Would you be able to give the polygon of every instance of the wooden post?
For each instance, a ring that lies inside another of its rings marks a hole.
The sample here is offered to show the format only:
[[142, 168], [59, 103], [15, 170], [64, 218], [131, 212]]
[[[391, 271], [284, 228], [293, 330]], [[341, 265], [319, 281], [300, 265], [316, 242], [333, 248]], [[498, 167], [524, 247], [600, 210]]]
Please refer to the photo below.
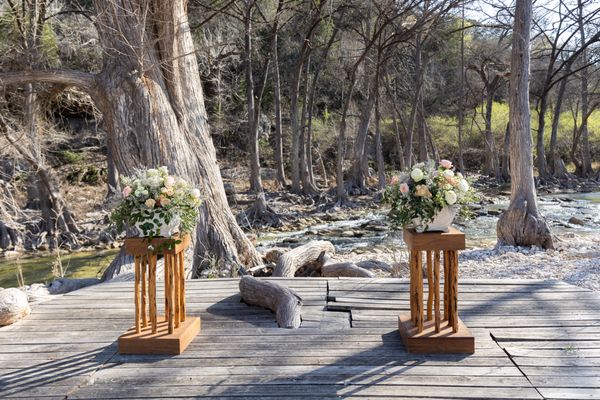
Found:
[[142, 256], [141, 269], [141, 303], [142, 323], [142, 327], [145, 328], [148, 326], [147, 311], [147, 273], [146, 275], [147, 267], [147, 257]]
[[171, 255], [168, 255], [169, 265], [168, 272], [168, 280], [169, 284], [168, 287], [168, 291], [166, 294], [166, 298], [168, 298], [169, 311], [168, 324], [168, 331], [170, 334], [173, 333], [174, 327], [174, 320], [175, 316], [174, 309], [174, 279], [173, 272], [174, 268]]
[[170, 290], [169, 283], [170, 285], [169, 278], [169, 269], [170, 269], [168, 256], [166, 254], [164, 257], [164, 290], [165, 308], [164, 313], [165, 311], [165, 321], [169, 321], [170, 305], [170, 300], [169, 298]]
[[156, 299], [156, 273], [157, 255], [149, 255], [149, 278], [150, 282], [149, 286], [150, 296], [150, 315], [152, 327], [152, 332], [153, 334], [157, 333], [157, 327], [158, 321]]
[[432, 312], [434, 292], [433, 277], [433, 268], [432, 255], [432, 251], [427, 251], [427, 277], [428, 289], [427, 312], [427, 321], [432, 320], [433, 316], [433, 312]]
[[444, 320], [449, 320], [449, 278], [448, 255], [448, 251], [444, 251], [443, 261], [444, 271], [444, 288], [443, 286], [444, 294], [444, 300], [443, 298], [444, 306]]
[[181, 322], [185, 322], [186, 318], [185, 292], [185, 275], [184, 262], [183, 251], [177, 254], [178, 263], [180, 270], [180, 289], [181, 293], [180, 298], [180, 310]]
[[440, 252], [435, 250], [434, 263], [434, 287], [435, 309], [435, 332], [438, 333], [440, 332], [440, 318], [441, 320], [440, 311]]
[[451, 251], [452, 265], [452, 283], [451, 281], [452, 289], [451, 310], [452, 320], [452, 327], [454, 333], [458, 332], [458, 251]]
[[135, 301], [135, 330], [138, 335], [141, 331], [140, 325], [140, 264], [140, 260], [139, 256], [134, 258], [135, 278], [135, 287], [134, 291]]
[[175, 328], [179, 328], [181, 318], [180, 313], [180, 293], [179, 262], [179, 258], [176, 256], [171, 256], [172, 260], [172, 266], [174, 278], [174, 306], [175, 310], [174, 314], [175, 314], [174, 324]]
[[422, 255], [421, 251], [418, 251], [417, 266], [417, 326], [418, 332], [422, 332], [423, 328], [424, 313], [423, 304], [423, 276]]

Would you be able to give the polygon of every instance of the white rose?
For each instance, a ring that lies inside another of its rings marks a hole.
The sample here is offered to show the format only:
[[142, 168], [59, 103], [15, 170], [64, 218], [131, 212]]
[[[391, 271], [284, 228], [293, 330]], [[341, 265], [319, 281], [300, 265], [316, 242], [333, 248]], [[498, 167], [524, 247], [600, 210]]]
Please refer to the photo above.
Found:
[[145, 201], [145, 205], [149, 208], [150, 208], [150, 209], [154, 207], [156, 203], [154, 199], [149, 199]]
[[168, 168], [165, 166], [161, 166], [159, 169], [160, 172], [165, 175], [168, 175]]
[[469, 186], [468, 182], [464, 179], [461, 179], [458, 184], [458, 188], [461, 192], [465, 192], [469, 190]]
[[147, 175], [148, 177], [157, 176], [159, 173], [160, 172], [156, 169], [148, 169], [147, 171]]
[[443, 173], [444, 177], [445, 177], [449, 178], [454, 176], [455, 175], [453, 171], [447, 169], [443, 171]]
[[424, 178], [424, 174], [422, 170], [419, 168], [414, 168], [411, 173], [411, 177], [415, 182], [419, 182], [420, 181]]
[[200, 190], [196, 188], [192, 190], [191, 193], [193, 197], [198, 198], [200, 197]]
[[457, 199], [457, 195], [454, 191], [450, 190], [445, 193], [445, 199], [448, 205], [452, 205], [456, 203]]

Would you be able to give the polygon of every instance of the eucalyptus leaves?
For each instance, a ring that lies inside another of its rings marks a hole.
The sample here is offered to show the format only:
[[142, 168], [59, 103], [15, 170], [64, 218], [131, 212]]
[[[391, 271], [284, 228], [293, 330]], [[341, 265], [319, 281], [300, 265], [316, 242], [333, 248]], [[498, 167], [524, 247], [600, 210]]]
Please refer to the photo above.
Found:
[[386, 190], [384, 200], [392, 206], [389, 215], [393, 222], [402, 227], [413, 227], [416, 221], [426, 225], [432, 222], [437, 214], [445, 207], [459, 208], [475, 200], [475, 192], [460, 172], [455, 172], [452, 163], [447, 160], [442, 160], [437, 164], [432, 161], [417, 164], [410, 170], [401, 173], [393, 178], [390, 185]]
[[192, 232], [195, 228], [198, 216], [198, 208], [201, 203], [199, 190], [192, 187], [183, 179], [170, 175], [167, 167], [137, 171], [135, 175], [121, 179], [123, 190], [118, 196], [119, 203], [111, 214], [111, 218], [119, 231], [126, 229], [137, 228], [139, 236], [150, 237], [171, 236], [176, 233], [184, 234]]

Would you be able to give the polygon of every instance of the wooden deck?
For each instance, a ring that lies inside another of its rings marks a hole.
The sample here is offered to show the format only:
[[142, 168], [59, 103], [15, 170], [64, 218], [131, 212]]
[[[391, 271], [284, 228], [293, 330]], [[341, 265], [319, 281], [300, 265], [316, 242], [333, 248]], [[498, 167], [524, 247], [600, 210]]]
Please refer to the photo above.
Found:
[[0, 398], [114, 399], [119, 398], [340, 398], [508, 398], [529, 399], [552, 398], [600, 398], [600, 294], [555, 281], [495, 280], [462, 281], [459, 290], [459, 308], [461, 317], [476, 337], [476, 352], [473, 356], [453, 355], [410, 355], [403, 349], [397, 329], [397, 313], [408, 308], [408, 283], [403, 279], [278, 279], [298, 291], [304, 299], [303, 325], [297, 330], [278, 329], [270, 312], [241, 304], [235, 279], [187, 282], [188, 313], [203, 317], [202, 331], [182, 356], [122, 356], [116, 353], [116, 339], [133, 321], [132, 282], [103, 284], [61, 296], [35, 307], [31, 316], [17, 324], [0, 329]]

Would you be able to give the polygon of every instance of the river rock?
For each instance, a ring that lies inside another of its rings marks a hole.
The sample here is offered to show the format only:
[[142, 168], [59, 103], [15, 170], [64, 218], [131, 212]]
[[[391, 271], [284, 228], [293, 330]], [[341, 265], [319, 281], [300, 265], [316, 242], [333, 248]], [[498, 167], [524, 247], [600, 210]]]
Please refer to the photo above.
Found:
[[0, 291], [0, 326], [10, 325], [23, 318], [31, 313], [31, 309], [28, 302], [26, 294], [17, 288], [9, 288]]
[[26, 285], [23, 290], [27, 296], [29, 303], [35, 303], [47, 300], [51, 297], [51, 295], [46, 285], [42, 283], [36, 283], [31, 285]]
[[573, 216], [567, 221], [571, 224], [578, 225], [585, 225], [584, 221], [578, 218]]

